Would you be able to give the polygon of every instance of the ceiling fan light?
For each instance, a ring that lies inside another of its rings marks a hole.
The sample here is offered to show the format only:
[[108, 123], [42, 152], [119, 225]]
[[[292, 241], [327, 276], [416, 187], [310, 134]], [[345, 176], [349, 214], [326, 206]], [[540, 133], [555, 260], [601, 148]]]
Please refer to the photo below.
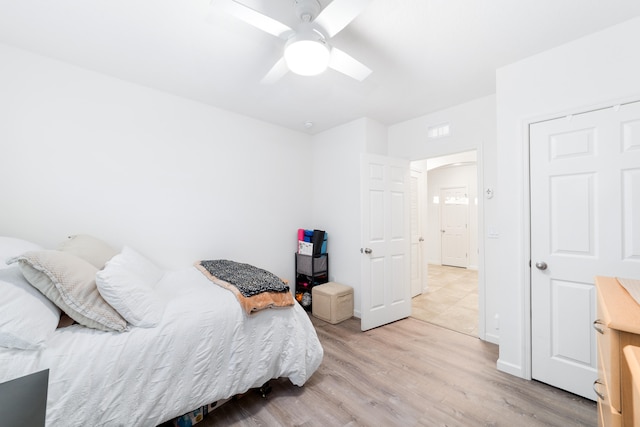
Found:
[[284, 56], [286, 62], [289, 69], [294, 73], [305, 76], [312, 76], [320, 74], [327, 69], [330, 58], [330, 52], [328, 46], [321, 41], [313, 40], [306, 40], [295, 40], [288, 44], [285, 49]]

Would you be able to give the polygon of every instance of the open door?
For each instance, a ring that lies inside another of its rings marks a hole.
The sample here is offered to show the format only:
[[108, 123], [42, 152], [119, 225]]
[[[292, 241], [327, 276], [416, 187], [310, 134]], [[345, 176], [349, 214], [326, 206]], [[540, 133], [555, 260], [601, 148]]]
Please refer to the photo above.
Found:
[[426, 264], [423, 260], [423, 245], [424, 239], [422, 236], [422, 212], [421, 208], [422, 180], [422, 171], [410, 170], [411, 177], [410, 216], [410, 260], [411, 296], [412, 298], [421, 294], [423, 289], [423, 276]]
[[361, 314], [361, 330], [367, 330], [410, 316], [411, 312], [410, 279], [410, 176], [408, 160], [371, 155], [363, 155], [361, 165], [362, 254], [361, 263], [362, 289]]

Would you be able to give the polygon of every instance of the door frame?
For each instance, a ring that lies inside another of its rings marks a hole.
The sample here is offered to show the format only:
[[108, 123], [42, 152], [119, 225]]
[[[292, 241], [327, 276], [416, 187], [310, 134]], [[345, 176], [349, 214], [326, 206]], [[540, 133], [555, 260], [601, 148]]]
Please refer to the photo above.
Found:
[[573, 107], [566, 110], [523, 118], [521, 131], [523, 144], [522, 159], [523, 206], [522, 251], [525, 261], [523, 265], [527, 266], [522, 271], [524, 290], [523, 288], [522, 335], [522, 344], [523, 348], [521, 378], [532, 380], [532, 361], [531, 296], [532, 284], [531, 277], [532, 273], [531, 262], [531, 216], [530, 212], [531, 206], [530, 200], [531, 196], [530, 185], [530, 148], [531, 144], [530, 131], [531, 125], [541, 122], [613, 107], [624, 104], [640, 101], [639, 96], [621, 98], [593, 104]]
[[[444, 150], [441, 152], [421, 156], [411, 160], [417, 162], [425, 160], [448, 156], [472, 151], [476, 151], [476, 178], [478, 205], [477, 206], [477, 237], [478, 263], [477, 267], [478, 275], [478, 339], [499, 345], [499, 336], [486, 334], [488, 321], [486, 314], [485, 258], [486, 239], [485, 228], [485, 217], [484, 213], [485, 205], [485, 199], [492, 196], [488, 196], [484, 189], [489, 189], [486, 185], [484, 178], [484, 145], [481, 140], [476, 143], [466, 148], [449, 149], [451, 151]], [[426, 282], [425, 291], [429, 286], [428, 279], [426, 274], [424, 278]], [[425, 193], [420, 198], [433, 196]], [[429, 234], [425, 232], [424, 237], [429, 240]]]

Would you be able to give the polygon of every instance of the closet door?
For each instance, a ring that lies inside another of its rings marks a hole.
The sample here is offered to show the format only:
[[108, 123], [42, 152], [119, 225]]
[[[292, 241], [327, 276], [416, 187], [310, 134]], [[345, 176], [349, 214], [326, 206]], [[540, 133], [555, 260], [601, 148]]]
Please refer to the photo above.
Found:
[[623, 105], [533, 124], [530, 128], [531, 282], [532, 334], [532, 378], [594, 400], [593, 383], [596, 378], [596, 344], [592, 323], [595, 317], [595, 276], [637, 277], [640, 270], [640, 102]]

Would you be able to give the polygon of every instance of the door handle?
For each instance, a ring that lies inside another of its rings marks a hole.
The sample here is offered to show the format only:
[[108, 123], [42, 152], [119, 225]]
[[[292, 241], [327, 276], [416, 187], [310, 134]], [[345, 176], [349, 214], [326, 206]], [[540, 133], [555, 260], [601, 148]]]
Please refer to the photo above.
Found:
[[545, 262], [536, 262], [535, 265], [539, 270], [546, 270], [548, 266], [547, 265]]
[[419, 242], [423, 242], [424, 240], [423, 236], [422, 238], [421, 236], [418, 240]]
[[605, 398], [604, 394], [598, 391], [598, 386], [602, 385], [603, 384], [601, 380], [600, 379], [596, 379], [593, 384], [593, 390], [599, 399], [604, 401], [605, 399]]
[[604, 324], [603, 323], [600, 319], [596, 319], [593, 323], [593, 327], [598, 333], [603, 334], [605, 333], [604, 329], [599, 326]]
[[366, 248], [362, 251], [366, 254], [371, 254], [373, 252], [372, 249], [368, 248]]

